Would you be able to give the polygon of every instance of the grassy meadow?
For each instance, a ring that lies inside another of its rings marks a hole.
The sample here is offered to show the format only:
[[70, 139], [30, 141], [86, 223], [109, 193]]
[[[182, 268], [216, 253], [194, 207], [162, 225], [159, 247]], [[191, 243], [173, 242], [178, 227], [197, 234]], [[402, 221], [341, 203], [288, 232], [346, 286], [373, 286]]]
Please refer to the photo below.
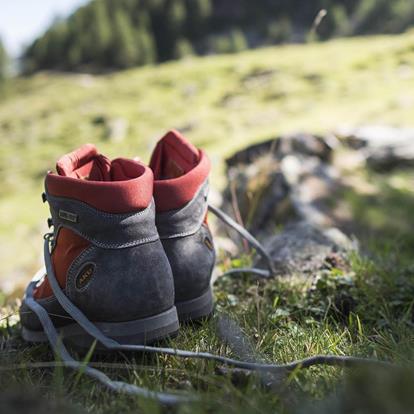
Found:
[[[40, 196], [44, 174], [60, 155], [86, 142], [97, 144], [99, 149], [110, 157], [139, 155], [146, 162], [157, 139], [170, 128], [179, 128], [197, 145], [207, 149], [213, 162], [213, 185], [220, 190], [225, 185], [223, 163], [225, 157], [249, 144], [285, 133], [300, 131], [328, 133], [343, 125], [378, 124], [413, 126], [414, 115], [414, 31], [401, 35], [346, 39], [302, 45], [292, 45], [248, 51], [239, 54], [198, 58], [98, 76], [46, 73], [14, 80], [0, 98], [0, 290], [1, 314], [0, 389], [10, 390], [0, 397], [0, 410], [16, 398], [16, 390], [31, 389], [24, 396], [30, 404], [40, 392], [54, 408], [107, 413], [132, 412], [162, 412], [153, 402], [111, 395], [89, 380], [58, 368], [40, 369], [29, 365], [39, 361], [49, 361], [54, 358], [46, 346], [27, 347], [19, 337], [15, 298], [41, 263], [42, 235], [46, 230], [47, 208], [42, 204]], [[369, 185], [370, 192], [345, 191], [343, 197], [351, 207], [360, 230], [365, 256], [350, 255], [348, 272], [329, 267], [317, 275], [312, 285], [301, 278], [291, 278], [259, 283], [248, 277], [220, 279], [216, 285], [216, 316], [198, 327], [186, 326], [170, 346], [234, 355], [232, 349], [223, 345], [217, 334], [217, 316], [225, 314], [236, 320], [249, 339], [256, 354], [265, 361], [283, 362], [320, 353], [366, 356], [394, 361], [406, 367], [397, 373], [355, 372], [329, 367], [294, 372], [284, 381], [267, 382], [255, 376], [236, 381], [228, 375], [218, 375], [215, 364], [164, 357], [108, 357], [109, 375], [158, 390], [182, 390], [197, 393], [203, 400], [198, 404], [178, 408], [179, 413], [216, 412], [230, 413], [255, 412], [344, 412], [410, 412], [414, 404], [411, 390], [414, 374], [407, 366], [413, 363], [414, 233], [413, 171], [397, 171], [389, 175], [352, 171]], [[111, 123], [120, 121], [127, 126], [126, 136], [120, 140], [110, 136]], [[351, 310], [345, 314], [335, 304], [339, 294], [353, 299]]]

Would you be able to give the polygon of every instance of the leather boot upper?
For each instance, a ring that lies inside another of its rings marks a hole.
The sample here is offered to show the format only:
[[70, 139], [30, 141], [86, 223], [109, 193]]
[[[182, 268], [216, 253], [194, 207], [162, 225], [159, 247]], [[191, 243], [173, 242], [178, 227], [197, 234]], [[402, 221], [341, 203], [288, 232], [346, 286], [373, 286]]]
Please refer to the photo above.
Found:
[[[99, 154], [94, 146], [86, 145], [74, 152], [64, 156], [57, 162], [57, 174], [48, 172], [45, 182], [45, 197], [49, 204], [53, 223], [52, 262], [57, 280], [69, 299], [93, 321], [113, 322], [134, 320], [160, 313], [174, 306], [174, 289], [171, 268], [162, 246], [155, 223], [155, 206], [152, 199], [153, 175], [150, 169], [134, 161], [120, 158], [112, 161]], [[68, 323], [67, 317], [54, 298], [46, 276], [35, 291], [35, 298], [53, 312], [57, 325]], [[23, 304], [21, 315], [22, 324], [31, 329], [40, 329], [39, 323], [33, 315], [25, 309]]]
[[199, 297], [209, 288], [211, 276], [215, 261], [215, 253], [211, 235], [206, 218], [208, 206], [207, 198], [208, 192], [208, 178], [210, 171], [210, 162], [205, 152], [196, 148], [177, 131], [169, 131], [158, 143], [151, 157], [150, 166], [154, 174], [154, 196], [156, 207], [156, 224], [166, 253], [173, 271], [176, 297], [176, 303], [193, 299]]

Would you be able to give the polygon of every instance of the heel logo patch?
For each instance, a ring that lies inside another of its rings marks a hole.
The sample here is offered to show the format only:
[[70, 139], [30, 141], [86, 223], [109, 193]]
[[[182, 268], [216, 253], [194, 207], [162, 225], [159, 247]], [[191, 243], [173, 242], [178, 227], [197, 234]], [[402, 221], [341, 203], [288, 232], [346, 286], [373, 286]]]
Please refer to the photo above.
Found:
[[76, 289], [81, 290], [87, 287], [87, 286], [91, 280], [94, 273], [95, 268], [95, 264], [91, 263], [89, 263], [82, 267], [75, 280], [75, 283]]
[[78, 221], [78, 215], [61, 209], [59, 209], [59, 213], [58, 214], [61, 219], [74, 223], [77, 223]]
[[211, 240], [207, 237], [204, 238], [204, 243], [211, 251], [214, 250], [214, 247]]

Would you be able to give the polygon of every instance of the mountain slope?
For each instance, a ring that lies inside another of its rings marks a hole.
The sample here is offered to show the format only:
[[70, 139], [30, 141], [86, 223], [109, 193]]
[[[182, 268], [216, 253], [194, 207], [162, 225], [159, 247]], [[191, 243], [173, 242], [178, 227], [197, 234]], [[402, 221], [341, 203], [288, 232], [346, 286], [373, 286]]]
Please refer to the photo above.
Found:
[[54, 159], [84, 142], [92, 142], [111, 157], [140, 155], [145, 161], [158, 137], [171, 128], [180, 128], [195, 143], [208, 149], [214, 164], [214, 184], [220, 185], [223, 158], [247, 144], [283, 133], [299, 130], [313, 132], [329, 131], [341, 124], [382, 123], [412, 124], [414, 75], [414, 32], [402, 35], [338, 40], [325, 43], [267, 48], [238, 54], [192, 59], [100, 76], [41, 73], [31, 78], [16, 80], [13, 92], [0, 103], [0, 198], [0, 214], [3, 219], [0, 224], [0, 260], [2, 264], [0, 280], [26, 281], [30, 274], [40, 263], [41, 235], [46, 229], [47, 212], [40, 199], [44, 171], [54, 168]]

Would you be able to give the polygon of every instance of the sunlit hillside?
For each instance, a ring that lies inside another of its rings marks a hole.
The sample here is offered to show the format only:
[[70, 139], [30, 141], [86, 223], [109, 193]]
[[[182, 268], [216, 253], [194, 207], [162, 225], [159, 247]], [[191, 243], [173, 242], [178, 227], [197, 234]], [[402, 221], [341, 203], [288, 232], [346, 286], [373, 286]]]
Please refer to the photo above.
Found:
[[[330, 131], [341, 125], [376, 123], [412, 125], [414, 110], [414, 31], [404, 35], [338, 40], [322, 43], [267, 48], [231, 55], [197, 58], [100, 76], [42, 73], [31, 78], [16, 80], [0, 103], [0, 217], [0, 244], [1, 280], [26, 282], [31, 273], [41, 262], [41, 235], [46, 229], [47, 211], [41, 202], [42, 180], [45, 171], [52, 168], [57, 157], [83, 143], [90, 142], [97, 144], [101, 151], [112, 157], [138, 155], [145, 161], [157, 139], [169, 128], [179, 128], [196, 144], [207, 149], [214, 163], [214, 185], [221, 187], [222, 159], [249, 143], [284, 133], [302, 130], [313, 132]], [[7, 290], [6, 281], [0, 288]]]

